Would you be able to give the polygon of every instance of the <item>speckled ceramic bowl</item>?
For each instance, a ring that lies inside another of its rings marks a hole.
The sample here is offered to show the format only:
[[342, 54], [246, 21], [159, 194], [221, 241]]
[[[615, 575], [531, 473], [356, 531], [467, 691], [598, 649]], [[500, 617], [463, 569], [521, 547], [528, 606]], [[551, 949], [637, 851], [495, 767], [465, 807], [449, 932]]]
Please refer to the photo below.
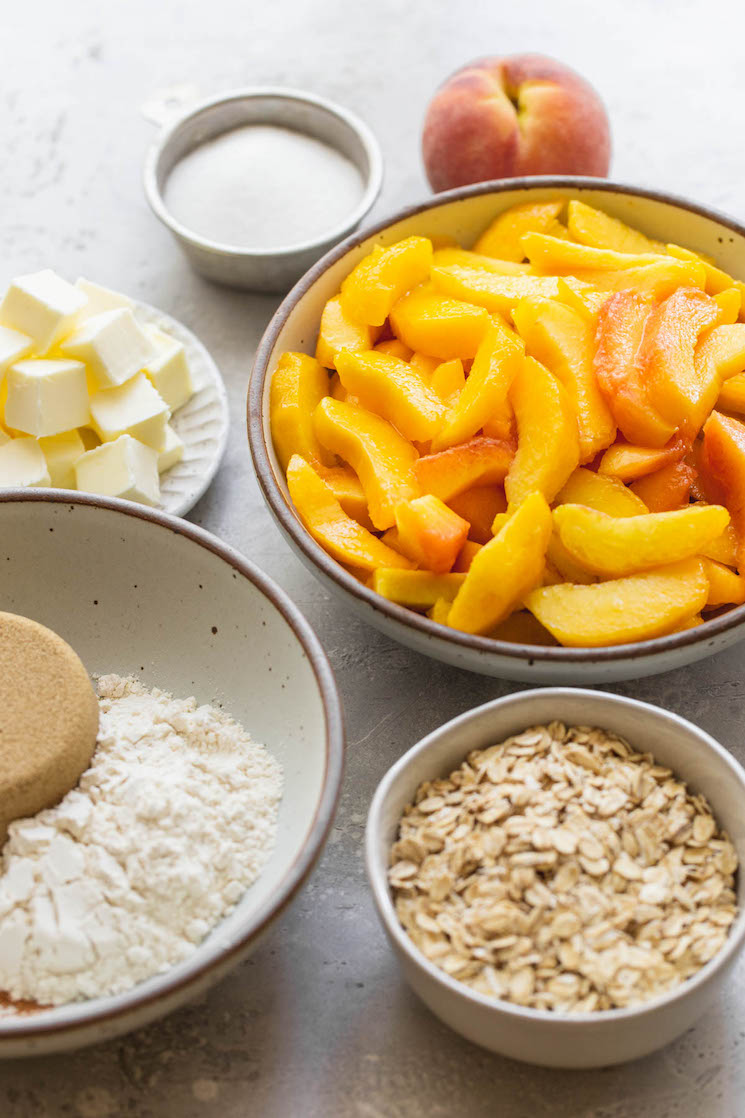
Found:
[[0, 1007], [0, 1056], [11, 1057], [60, 1051], [108, 1039], [154, 1020], [204, 992], [246, 957], [303, 885], [320, 854], [333, 819], [342, 775], [343, 729], [340, 703], [328, 661], [310, 627], [282, 591], [242, 556], [201, 529], [176, 518], [128, 503], [71, 493], [0, 490], [0, 609], [26, 615], [54, 629], [75, 648], [91, 673], [130, 674], [182, 697], [195, 695], [199, 701], [220, 704], [281, 762], [285, 776], [276, 847], [260, 876], [235, 908], [183, 963], [121, 995], [19, 1014]]
[[686, 720], [654, 706], [608, 693], [576, 689], [542, 689], [506, 696], [462, 714], [420, 741], [390, 769], [377, 788], [369, 812], [365, 842], [367, 873], [380, 919], [409, 984], [436, 1015], [472, 1042], [513, 1058], [546, 1066], [570, 1068], [607, 1066], [641, 1057], [665, 1045], [694, 1024], [722, 990], [745, 943], [745, 875], [737, 871], [739, 914], [721, 951], [697, 973], [677, 989], [637, 1007], [592, 1013], [562, 1015], [528, 1008], [477, 993], [445, 974], [417, 949], [397, 919], [387, 880], [388, 859], [403, 809], [412, 800], [420, 782], [452, 773], [472, 750], [487, 747], [529, 727], [559, 720], [566, 724], [597, 726], [618, 734], [671, 769], [695, 791], [706, 795], [716, 819], [732, 838], [741, 865], [745, 865], [745, 771], [714, 739]]
[[293, 289], [273, 317], [257, 351], [249, 392], [248, 429], [256, 472], [267, 503], [285, 537], [301, 559], [331, 591], [343, 598], [360, 616], [395, 639], [427, 655], [476, 672], [533, 683], [589, 683], [636, 678], [676, 668], [724, 649], [745, 636], [745, 606], [733, 609], [692, 630], [629, 645], [595, 649], [577, 649], [532, 646], [473, 636], [448, 628], [377, 595], [341, 567], [310, 536], [291, 507], [284, 478], [273, 450], [269, 426], [269, 382], [280, 354], [288, 349], [313, 353], [323, 304], [338, 291], [342, 279], [375, 244], [387, 245], [412, 234], [449, 235], [468, 247], [499, 212], [517, 203], [561, 196], [578, 198], [640, 228], [650, 236], [704, 251], [738, 279], [745, 279], [745, 228], [722, 215], [676, 197], [590, 178], [537, 178], [477, 184], [443, 193], [346, 240], [317, 263]]

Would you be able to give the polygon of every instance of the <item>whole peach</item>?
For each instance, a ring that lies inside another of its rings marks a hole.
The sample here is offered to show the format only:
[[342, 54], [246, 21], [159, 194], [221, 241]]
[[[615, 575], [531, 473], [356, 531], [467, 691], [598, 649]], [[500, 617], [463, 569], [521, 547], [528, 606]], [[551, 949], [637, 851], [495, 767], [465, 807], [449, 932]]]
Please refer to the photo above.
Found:
[[610, 159], [610, 128], [604, 105], [594, 88], [574, 70], [551, 58], [535, 53], [500, 58], [490, 57], [475, 60], [453, 74], [435, 94], [425, 116], [422, 145], [425, 168], [432, 189], [438, 191], [475, 182], [528, 175], [555, 174], [606, 176]]

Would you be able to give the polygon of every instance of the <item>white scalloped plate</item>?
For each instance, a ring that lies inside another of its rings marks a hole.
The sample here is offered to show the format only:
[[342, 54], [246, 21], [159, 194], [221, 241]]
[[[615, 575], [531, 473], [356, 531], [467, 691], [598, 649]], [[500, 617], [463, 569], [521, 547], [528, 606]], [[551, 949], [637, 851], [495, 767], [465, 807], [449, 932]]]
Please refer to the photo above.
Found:
[[185, 445], [184, 458], [161, 476], [161, 501], [158, 507], [173, 515], [184, 516], [204, 494], [215, 476], [226, 449], [229, 421], [227, 394], [219, 369], [205, 347], [193, 333], [173, 317], [143, 302], [135, 301], [135, 314], [140, 322], [154, 324], [181, 342], [185, 347], [196, 391], [193, 397], [173, 414], [170, 423]]

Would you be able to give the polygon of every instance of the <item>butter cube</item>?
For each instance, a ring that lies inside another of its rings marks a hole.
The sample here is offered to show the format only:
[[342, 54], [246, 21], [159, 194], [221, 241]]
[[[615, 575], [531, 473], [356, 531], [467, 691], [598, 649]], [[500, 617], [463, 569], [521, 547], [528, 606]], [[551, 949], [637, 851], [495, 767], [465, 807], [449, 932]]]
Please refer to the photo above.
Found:
[[113, 388], [124, 383], [140, 371], [148, 360], [155, 356], [155, 347], [134, 318], [132, 311], [127, 308], [119, 308], [98, 314], [86, 319], [60, 346], [60, 351], [67, 356], [83, 361], [87, 366], [93, 382], [92, 390]]
[[159, 452], [165, 447], [166, 427], [170, 414], [169, 408], [143, 373], [139, 373], [121, 386], [95, 393], [90, 400], [91, 425], [104, 443], [118, 439], [121, 434], [128, 434]]
[[134, 300], [125, 295], [88, 280], [83, 277], [79, 277], [73, 286], [84, 295], [87, 301], [76, 316], [76, 326], [91, 317], [114, 309], [127, 308], [134, 311], [135, 305]]
[[156, 451], [125, 433], [112, 442], [106, 442], [81, 456], [75, 466], [77, 489], [107, 496], [117, 497], [152, 506], [159, 502], [160, 492], [157, 465], [158, 456]]
[[76, 462], [85, 452], [86, 448], [78, 431], [73, 430], [56, 435], [40, 438], [39, 442], [45, 458], [52, 486], [67, 489], [76, 489], [76, 483], [74, 467]]
[[0, 426], [0, 446], [1, 446], [10, 441], [10, 435], [6, 432], [2, 426]]
[[72, 329], [75, 317], [85, 304], [87, 296], [49, 269], [22, 276], [12, 281], [0, 305], [0, 324], [28, 335], [32, 340], [34, 351], [41, 355]]
[[9, 365], [24, 357], [32, 350], [32, 340], [28, 335], [4, 326], [0, 326], [0, 382]]
[[6, 376], [8, 392], [4, 420], [6, 426], [37, 437], [55, 435], [89, 423], [90, 415], [85, 367], [82, 363], [72, 360], [28, 359], [17, 362], [8, 369]]
[[185, 349], [182, 343], [152, 325], [146, 325], [144, 329], [153, 345], [155, 355], [143, 365], [143, 371], [173, 412], [187, 402], [195, 392]]
[[166, 440], [164, 448], [158, 455], [158, 471], [160, 475], [182, 460], [185, 448], [184, 443], [169, 424], [166, 428]]
[[32, 438], [10, 439], [0, 446], [0, 487], [19, 486], [50, 486], [50, 479], [45, 458], [37, 440]]

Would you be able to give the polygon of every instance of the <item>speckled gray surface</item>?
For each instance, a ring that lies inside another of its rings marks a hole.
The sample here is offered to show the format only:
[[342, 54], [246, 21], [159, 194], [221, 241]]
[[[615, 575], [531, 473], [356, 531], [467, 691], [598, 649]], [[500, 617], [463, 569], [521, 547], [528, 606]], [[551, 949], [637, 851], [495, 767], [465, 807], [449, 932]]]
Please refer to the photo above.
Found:
[[[287, 549], [264, 509], [251, 471], [243, 416], [245, 388], [254, 348], [274, 307], [274, 299], [220, 291], [190, 273], [168, 235], [148, 212], [140, 186], [140, 164], [152, 131], [139, 108], [157, 89], [190, 82], [204, 94], [252, 83], [292, 84], [336, 98], [361, 114], [379, 135], [387, 162], [386, 186], [373, 218], [426, 193], [418, 158], [418, 128], [432, 86], [466, 59], [485, 53], [541, 50], [576, 66], [601, 89], [611, 112], [615, 143], [612, 173], [617, 179], [670, 189], [745, 218], [743, 18], [740, 0], [603, 0], [521, 0], [513, 5], [484, 0], [382, 0], [363, 6], [341, 0], [212, 0], [206, 6], [173, 1], [30, 0], [0, 13], [4, 49], [0, 95], [5, 156], [0, 167], [0, 280], [47, 265], [116, 286], [181, 318], [212, 349], [228, 384], [234, 423], [224, 467], [192, 518], [238, 547], [274, 576], [302, 608], [326, 645], [346, 706], [350, 750], [343, 798], [329, 847], [307, 890], [250, 961], [202, 1001], [137, 1034], [78, 1054], [0, 1065], [0, 1114], [9, 1118], [243, 1118], [247, 1115], [382, 1118], [459, 1115], [510, 1118], [741, 1118], [745, 1113], [745, 966], [740, 965], [726, 999], [675, 1045], [634, 1065], [597, 1072], [556, 1073], [513, 1064], [471, 1047], [438, 1023], [402, 984], [373, 912], [364, 881], [360, 845], [367, 804], [377, 781], [392, 761], [430, 728], [511, 686], [438, 665], [396, 646], [359, 623], [325, 593]], [[744, 760], [745, 647], [689, 669], [618, 688], [691, 717]]]

